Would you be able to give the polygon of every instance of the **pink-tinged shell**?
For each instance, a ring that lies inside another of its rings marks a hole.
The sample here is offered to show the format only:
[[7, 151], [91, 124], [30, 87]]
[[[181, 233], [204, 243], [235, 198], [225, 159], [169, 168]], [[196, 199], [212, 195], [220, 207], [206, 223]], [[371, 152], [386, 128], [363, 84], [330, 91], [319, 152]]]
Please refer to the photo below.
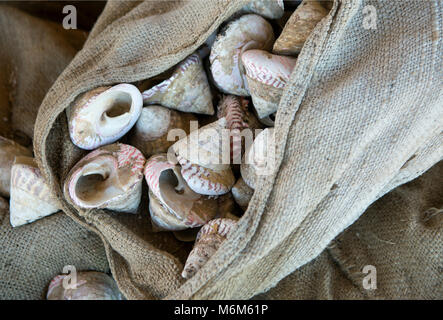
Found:
[[120, 84], [112, 87], [100, 87], [83, 94], [79, 96], [67, 110], [68, 123], [70, 136], [73, 143], [80, 148], [87, 150], [92, 150], [104, 145], [115, 142], [123, 136], [133, 127], [140, 115], [143, 104], [142, 96], [139, 90], [134, 86], [130, 84]]
[[229, 23], [219, 34], [213, 45], [210, 56], [211, 69], [212, 77], [219, 90], [225, 93], [243, 96], [249, 96], [248, 88], [241, 62], [241, 55], [244, 51], [256, 48], [266, 50], [270, 50], [274, 41], [274, 36], [272, 27], [265, 19], [258, 15], [252, 14], [247, 14]]
[[158, 203], [152, 203], [156, 206], [151, 208], [151, 220], [159, 228], [165, 230], [181, 230], [200, 226], [212, 219], [217, 215], [217, 201], [212, 198], [198, 194], [191, 189], [183, 178], [180, 172], [180, 167], [169, 162], [165, 153], [153, 156], [147, 161], [144, 172], [146, 180], [152, 195], [156, 197], [161, 205], [166, 210], [161, 210]]
[[141, 196], [144, 164], [146, 160], [141, 152], [137, 149], [129, 145], [118, 143], [102, 147], [88, 154], [75, 165], [71, 170], [65, 182], [65, 193], [72, 202], [79, 207], [84, 209], [99, 208], [122, 212], [136, 213], [140, 204]]
[[314, 29], [317, 24], [328, 14], [328, 10], [319, 2], [321, 1], [304, 0], [296, 9], [287, 22], [280, 36], [276, 41], [273, 48], [273, 52], [277, 54], [296, 56], [301, 50], [305, 42]]
[[231, 219], [222, 218], [220, 219], [215, 219], [210, 221], [202, 227], [197, 235], [196, 241], [194, 247], [188, 257], [182, 273], [182, 278], [188, 279], [195, 275], [198, 270], [202, 268], [204, 264], [208, 261], [219, 248], [224, 240], [226, 240], [229, 236], [236, 224], [236, 221]]
[[216, 196], [225, 194], [229, 192], [235, 182], [234, 176], [230, 168], [220, 171], [216, 171], [194, 164], [180, 156], [176, 156], [181, 166], [181, 174], [190, 188], [195, 192], [203, 195]]
[[[49, 285], [46, 300], [123, 300], [123, 297], [118, 288], [116, 283], [111, 277], [104, 273], [92, 271], [87, 271], [85, 272], [77, 272], [75, 277], [72, 273], [68, 275], [58, 275], [52, 279]], [[67, 289], [63, 287], [67, 285]]]
[[264, 118], [277, 111], [281, 96], [284, 88], [296, 64], [296, 59], [290, 57], [274, 55], [262, 50], [249, 50], [242, 55], [242, 59], [246, 72], [249, 87], [252, 99], [259, 118]]
[[246, 150], [243, 162], [240, 167], [241, 175], [244, 181], [250, 188], [255, 189], [257, 185], [257, 179], [261, 176], [272, 175], [275, 171], [275, 136], [273, 128], [267, 128], [257, 135], [251, 147], [247, 150]]
[[186, 134], [189, 134], [191, 121], [197, 121], [197, 118], [192, 114], [188, 113], [184, 113], [160, 106], [152, 105], [143, 108], [141, 115], [133, 129], [129, 138], [129, 143], [140, 150], [147, 158], [155, 154], [167, 152], [169, 147], [176, 141], [168, 137], [169, 130], [179, 129], [183, 130]]
[[16, 157], [16, 158], [11, 170], [11, 183], [10, 206], [10, 222], [13, 227], [17, 227], [34, 221], [59, 211], [59, 206], [57, 200], [52, 194], [33, 159], [28, 157]]
[[28, 149], [9, 139], [0, 136], [0, 196], [9, 197], [10, 195], [10, 190], [11, 170], [14, 160], [16, 156], [32, 156], [32, 152]]
[[242, 12], [248, 12], [258, 14], [266, 18], [271, 19], [278, 19], [283, 15], [284, 11], [284, 5], [283, 0], [254, 0], [256, 1], [251, 1], [251, 3], [242, 8]]
[[202, 62], [198, 54], [194, 53], [179, 64], [170, 78], [151, 88], [143, 92], [143, 100], [144, 104], [160, 104], [163, 106], [185, 112], [213, 115], [214, 111], [212, 100], [212, 96], [206, 74], [204, 70]]
[[249, 202], [252, 197], [254, 193], [254, 189], [250, 188], [240, 176], [235, 185], [233, 187], [231, 191], [234, 199], [237, 204], [244, 210], [246, 210], [249, 204]]

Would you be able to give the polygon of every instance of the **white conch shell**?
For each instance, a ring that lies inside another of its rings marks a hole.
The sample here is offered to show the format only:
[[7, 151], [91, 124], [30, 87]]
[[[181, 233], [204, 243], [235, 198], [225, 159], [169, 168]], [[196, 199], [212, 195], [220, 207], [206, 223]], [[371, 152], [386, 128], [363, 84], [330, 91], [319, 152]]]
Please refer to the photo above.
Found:
[[147, 162], [144, 170], [145, 178], [151, 191], [150, 196], [150, 211], [153, 224], [160, 229], [177, 231], [200, 226], [212, 219], [217, 215], [217, 200], [212, 198], [195, 193], [186, 183], [181, 174], [179, 166], [173, 164], [168, 162], [166, 154], [161, 154], [150, 157]]
[[265, 19], [258, 15], [252, 14], [247, 14], [229, 23], [224, 30], [220, 32], [212, 47], [210, 57], [211, 69], [212, 77], [217, 87], [222, 91], [226, 93], [242, 96], [249, 96], [249, 92], [241, 63], [241, 55], [244, 51], [255, 48], [270, 50], [274, 41], [274, 34], [271, 25]]
[[272, 175], [275, 171], [275, 141], [274, 128], [267, 128], [257, 135], [252, 145], [245, 153], [244, 162], [241, 164], [240, 169], [241, 175], [245, 183], [252, 189], [256, 189], [256, 182], [259, 176]]
[[9, 197], [10, 193], [11, 168], [13, 164], [14, 160], [16, 156], [32, 156], [32, 152], [28, 149], [9, 139], [0, 136], [0, 196]]
[[258, 14], [266, 18], [271, 19], [277, 19], [283, 16], [284, 10], [284, 5], [283, 0], [254, 0], [256, 1], [251, 1], [251, 3], [242, 8], [242, 12], [248, 12]]
[[228, 238], [230, 233], [236, 224], [235, 220], [223, 218], [215, 219], [210, 221], [202, 227], [197, 235], [196, 241], [194, 247], [188, 257], [182, 273], [182, 278], [188, 279], [192, 277], [210, 258], [219, 248], [224, 240]]
[[243, 178], [240, 177], [237, 181], [235, 185], [233, 187], [231, 191], [234, 199], [237, 204], [244, 210], [246, 210], [249, 204], [249, 202], [252, 197], [254, 193], [254, 190], [247, 185], [244, 181]]
[[115, 211], [120, 212], [136, 213], [141, 200], [143, 173], [143, 169], [145, 162], [145, 158], [139, 150], [129, 145], [117, 143], [102, 147], [88, 154], [75, 165], [71, 170], [65, 182], [65, 195], [70, 198], [73, 203], [79, 207], [84, 209], [97, 208], [104, 208]]
[[46, 300], [123, 300], [123, 297], [118, 288], [117, 285], [113, 279], [105, 273], [92, 271], [85, 271], [81, 272], [78, 272], [74, 275], [58, 275], [52, 279], [49, 285]]
[[188, 112], [211, 115], [215, 114], [212, 102], [212, 96], [206, 74], [204, 70], [202, 62], [198, 54], [194, 53], [179, 64], [170, 78], [151, 88], [143, 92], [143, 100], [144, 104], [157, 104], [184, 112]]
[[314, 29], [318, 22], [324, 18], [328, 14], [328, 10], [318, 1], [304, 0], [296, 9], [287, 22], [280, 36], [276, 41], [273, 48], [273, 53], [284, 55], [297, 55], [301, 50], [305, 42]]
[[140, 117], [133, 128], [129, 143], [137, 148], [147, 157], [155, 154], [167, 152], [169, 147], [175, 142], [175, 136], [168, 138], [168, 133], [174, 129], [181, 129], [188, 135], [190, 131], [190, 121], [197, 121], [196, 117], [189, 113], [184, 113], [160, 106], [152, 105], [143, 108]]
[[274, 55], [262, 50], [249, 50], [242, 55], [242, 60], [246, 71], [248, 84], [252, 99], [259, 118], [264, 118], [277, 111], [281, 96], [284, 88], [296, 63], [296, 58]]
[[60, 210], [57, 200], [51, 193], [50, 189], [46, 184], [33, 158], [27, 157], [16, 157], [16, 158], [11, 170], [11, 182], [10, 205], [10, 222], [13, 227], [24, 225], [52, 214]]
[[121, 84], [111, 87], [100, 87], [80, 95], [67, 110], [67, 114], [70, 136], [73, 143], [80, 148], [88, 150], [92, 150], [101, 146], [115, 142], [128, 132], [139, 118], [143, 104], [142, 96], [138, 88], [130, 84]]

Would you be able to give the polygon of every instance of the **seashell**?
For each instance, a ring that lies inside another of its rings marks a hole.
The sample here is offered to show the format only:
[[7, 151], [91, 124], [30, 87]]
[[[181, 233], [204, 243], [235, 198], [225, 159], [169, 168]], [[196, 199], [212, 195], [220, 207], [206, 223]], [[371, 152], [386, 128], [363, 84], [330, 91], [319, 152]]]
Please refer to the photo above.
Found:
[[249, 204], [249, 202], [252, 197], [254, 193], [254, 189], [250, 188], [241, 177], [240, 177], [234, 186], [231, 191], [234, 199], [237, 204], [244, 210], [246, 210]]
[[188, 57], [177, 66], [172, 76], [159, 84], [143, 92], [143, 100], [144, 104], [157, 104], [184, 112], [188, 112], [211, 115], [215, 114], [212, 102], [212, 96], [207, 77], [201, 59], [198, 54], [194, 53]]
[[235, 211], [235, 202], [231, 193], [231, 192], [225, 194], [220, 196], [217, 198], [218, 204], [218, 212], [217, 218], [222, 218], [237, 217], [233, 214]]
[[260, 119], [264, 118], [277, 111], [281, 96], [284, 88], [296, 63], [296, 59], [290, 57], [274, 55], [262, 50], [249, 50], [242, 55], [242, 59], [245, 69], [249, 88], [254, 106]]
[[123, 297], [113, 279], [105, 273], [92, 271], [86, 271], [69, 274], [70, 275], [58, 275], [52, 279], [49, 285], [46, 298], [49, 300], [123, 300]]
[[32, 152], [28, 149], [9, 139], [0, 136], [0, 196], [9, 197], [10, 195], [11, 168], [13, 164], [14, 160], [16, 156], [32, 156]]
[[10, 214], [10, 222], [13, 227], [24, 225], [52, 214], [60, 210], [57, 200], [52, 194], [35, 162], [33, 158], [20, 156], [16, 158], [11, 170]]
[[94, 208], [107, 209], [120, 212], [136, 213], [141, 200], [143, 169], [145, 162], [145, 158], [139, 150], [129, 145], [117, 143], [102, 147], [90, 153], [83, 158], [71, 169], [65, 182], [64, 189], [65, 195], [76, 205], [81, 208], [88, 209]]
[[317, 24], [319, 22], [328, 14], [328, 10], [317, 1], [308, 0], [304, 0], [297, 8], [291, 16], [285, 26], [279, 38], [274, 42], [273, 53], [281, 55], [297, 55], [301, 50], [305, 42]]
[[101, 146], [115, 142], [127, 133], [133, 126], [139, 117], [143, 104], [142, 96], [138, 88], [130, 84], [121, 84], [111, 87], [101, 87], [94, 89], [79, 96], [67, 110], [68, 123], [70, 136], [73, 143], [80, 148], [88, 150], [92, 150]]
[[251, 3], [243, 7], [242, 10], [244, 12], [248, 12], [258, 14], [266, 18], [271, 19], [276, 19], [281, 18], [284, 12], [284, 5], [283, 0], [254, 0], [256, 1], [251, 1]]
[[257, 135], [251, 147], [245, 152], [244, 161], [241, 165], [240, 168], [241, 175], [245, 183], [252, 189], [256, 189], [256, 182], [259, 176], [272, 175], [275, 170], [275, 145], [274, 128], [267, 128]]
[[188, 257], [181, 275], [183, 278], [188, 279], [192, 277], [210, 258], [219, 248], [224, 240], [228, 238], [237, 221], [224, 218], [219, 219], [215, 219], [210, 221], [201, 228], [197, 235], [196, 241], [193, 248]]
[[222, 91], [226, 93], [242, 96], [249, 96], [249, 92], [243, 69], [241, 62], [241, 55], [244, 51], [256, 48], [266, 50], [270, 50], [274, 41], [274, 36], [272, 26], [265, 19], [258, 15], [252, 14], [247, 14], [229, 23], [218, 35], [214, 43], [210, 53], [211, 73], [216, 86]]
[[189, 134], [191, 121], [198, 121], [194, 115], [188, 113], [184, 113], [160, 106], [152, 105], [143, 108], [141, 114], [133, 129], [132, 135], [129, 139], [129, 143], [137, 148], [147, 157], [155, 154], [167, 152], [168, 148], [176, 141], [171, 139], [168, 140], [168, 134], [171, 129], [181, 129]]
[[179, 166], [173, 164], [168, 162], [166, 154], [161, 154], [150, 157], [147, 162], [144, 171], [145, 177], [150, 190], [150, 208], [151, 220], [154, 226], [161, 230], [168, 230], [177, 231], [200, 226], [212, 219], [217, 215], [217, 200], [213, 198], [201, 195], [194, 192], [187, 184], [181, 175]]

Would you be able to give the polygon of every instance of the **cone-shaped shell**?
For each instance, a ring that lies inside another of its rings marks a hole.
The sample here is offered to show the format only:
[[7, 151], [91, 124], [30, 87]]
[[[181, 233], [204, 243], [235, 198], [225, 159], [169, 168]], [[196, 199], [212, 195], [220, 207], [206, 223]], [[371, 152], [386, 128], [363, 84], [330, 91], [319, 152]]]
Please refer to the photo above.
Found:
[[276, 41], [273, 48], [274, 53], [282, 55], [297, 55], [301, 50], [305, 42], [314, 29], [318, 22], [328, 14], [328, 10], [318, 2], [320, 1], [304, 0], [296, 9], [286, 24], [280, 36]]
[[254, 0], [256, 1], [251, 1], [251, 3], [242, 8], [242, 12], [248, 12], [258, 14], [266, 18], [271, 19], [277, 19], [283, 16], [284, 10], [284, 5], [283, 0]]
[[188, 279], [192, 277], [210, 258], [219, 248], [224, 240], [228, 238], [230, 233], [236, 224], [236, 221], [230, 219], [223, 218], [219, 219], [215, 219], [210, 221], [202, 227], [197, 235], [196, 241], [194, 247], [188, 257], [182, 273], [182, 278]]
[[227, 122], [226, 118], [221, 118], [216, 121], [196, 130], [192, 131], [189, 135], [176, 142], [172, 147], [173, 152], [179, 157], [181, 157], [192, 163], [218, 172], [226, 170], [230, 168], [230, 155], [229, 134], [230, 132], [227, 127]]
[[245, 51], [255, 48], [267, 50], [270, 50], [274, 41], [274, 36], [272, 26], [265, 19], [258, 15], [252, 14], [247, 14], [229, 23], [224, 30], [219, 33], [212, 47], [210, 57], [211, 69], [212, 77], [217, 87], [222, 91], [226, 93], [242, 96], [249, 96], [249, 92], [241, 63], [241, 54]]
[[281, 96], [284, 88], [296, 63], [296, 59], [290, 57], [274, 55], [262, 50], [249, 50], [242, 55], [242, 60], [246, 71], [249, 88], [253, 102], [259, 118], [264, 118], [277, 111]]
[[90, 153], [78, 162], [71, 170], [65, 182], [64, 188], [66, 196], [77, 206], [84, 209], [97, 208], [107, 209], [119, 212], [123, 212], [136, 213], [140, 203], [141, 198], [143, 174], [143, 169], [145, 162], [145, 158], [139, 150], [129, 145], [118, 143], [102, 147]]
[[10, 222], [13, 227], [20, 226], [34, 221], [59, 211], [59, 206], [57, 200], [51, 193], [49, 188], [46, 184], [33, 158], [27, 157], [16, 157], [16, 158], [11, 170], [11, 182], [10, 205]]
[[252, 197], [254, 193], [254, 190], [247, 185], [244, 181], [243, 178], [239, 178], [235, 185], [234, 186], [231, 191], [234, 199], [239, 206], [244, 210], [246, 210], [249, 204], [249, 202]]
[[9, 197], [10, 195], [11, 168], [14, 162], [15, 156], [32, 156], [32, 152], [28, 149], [18, 144], [13, 141], [0, 136], [0, 196]]
[[123, 300], [123, 297], [118, 288], [116, 283], [111, 277], [104, 273], [92, 271], [87, 271], [83, 272], [78, 272], [65, 275], [58, 275], [50, 282], [46, 298], [49, 300]]
[[67, 110], [68, 123], [70, 136], [73, 143], [80, 148], [88, 150], [92, 150], [104, 145], [115, 142], [128, 132], [134, 125], [140, 115], [143, 104], [142, 96], [138, 88], [130, 84], [121, 84], [111, 87], [100, 87], [83, 94], [79, 96]]
[[267, 128], [257, 135], [252, 145], [245, 153], [244, 161], [240, 167], [241, 175], [244, 181], [250, 188], [255, 189], [256, 187], [256, 182], [259, 176], [272, 175], [275, 170], [275, 147], [274, 128]]
[[154, 199], [150, 205], [150, 210], [152, 221], [159, 229], [176, 231], [188, 228], [201, 226], [216, 216], [218, 212], [217, 207], [217, 201], [212, 198], [195, 193], [186, 183], [180, 172], [180, 167], [169, 162], [165, 153], [151, 157], [147, 162], [144, 171], [145, 177], [151, 192], [150, 200]]
[[140, 117], [133, 128], [129, 143], [137, 148], [147, 157], [155, 154], [167, 152], [169, 147], [175, 142], [175, 137], [173, 136], [168, 139], [168, 134], [170, 130], [179, 129], [183, 130], [187, 134], [189, 134], [191, 121], [197, 121], [196, 117], [189, 113], [184, 113], [160, 106], [152, 105], [143, 108]]
[[170, 78], [151, 88], [143, 92], [143, 100], [144, 104], [157, 104], [184, 112], [188, 112], [211, 115], [215, 114], [212, 102], [212, 96], [206, 74], [204, 70], [202, 62], [197, 53], [191, 55], [179, 64]]

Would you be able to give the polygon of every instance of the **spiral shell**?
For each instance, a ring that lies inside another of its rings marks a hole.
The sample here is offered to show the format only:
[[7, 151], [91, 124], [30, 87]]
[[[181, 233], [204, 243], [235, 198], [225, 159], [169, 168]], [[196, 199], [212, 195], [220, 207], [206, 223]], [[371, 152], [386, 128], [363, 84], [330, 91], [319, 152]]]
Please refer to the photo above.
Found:
[[11, 170], [11, 182], [10, 205], [10, 222], [13, 227], [17, 227], [34, 221], [59, 211], [59, 206], [57, 201], [46, 184], [33, 158], [27, 157], [16, 157]]
[[262, 50], [249, 50], [242, 55], [242, 60], [246, 71], [249, 88], [255, 108], [260, 119], [264, 118], [277, 111], [280, 100], [285, 86], [296, 63], [296, 59], [290, 57], [274, 55]]
[[249, 96], [249, 92], [241, 63], [241, 55], [244, 51], [255, 48], [270, 50], [274, 41], [274, 36], [272, 27], [265, 19], [258, 15], [252, 14], [247, 14], [229, 23], [224, 30], [219, 33], [212, 47], [210, 56], [211, 70], [212, 76], [216, 86], [223, 92], [241, 96]]
[[9, 197], [10, 193], [11, 170], [14, 160], [16, 156], [32, 156], [32, 152], [28, 149], [9, 139], [0, 136], [0, 196]]
[[224, 240], [228, 238], [230, 233], [236, 224], [235, 220], [223, 218], [215, 219], [210, 221], [202, 227], [198, 233], [194, 247], [188, 257], [182, 273], [182, 278], [188, 279], [192, 277], [210, 258], [219, 248]]
[[145, 158], [139, 150], [129, 145], [118, 143], [102, 147], [88, 154], [75, 165], [71, 170], [65, 182], [64, 189], [66, 196], [76, 205], [81, 208], [87, 209], [94, 208], [101, 208], [121, 212], [136, 213], [138, 209], [141, 199], [143, 173], [143, 169], [145, 162]]
[[287, 22], [280, 36], [274, 44], [273, 52], [280, 55], [297, 55], [301, 50], [305, 42], [314, 29], [318, 22], [319, 22], [328, 14], [328, 10], [318, 2], [320, 1], [304, 0], [296, 9]]
[[134, 86], [130, 84], [121, 84], [111, 87], [100, 87], [83, 94], [79, 96], [67, 110], [67, 114], [70, 138], [75, 145], [83, 149], [92, 150], [101, 146], [117, 141], [131, 129], [140, 115], [143, 103], [140, 91]]
[[210, 115], [214, 115], [214, 110], [212, 102], [212, 96], [207, 78], [201, 59], [196, 52], [179, 64], [170, 78], [151, 88], [143, 92], [143, 100], [144, 104], [157, 104], [184, 112], [196, 113]]
[[67, 275], [58, 275], [52, 279], [49, 285], [46, 298], [49, 300], [123, 300], [123, 297], [118, 288], [116, 283], [111, 277], [104, 273], [92, 271], [87, 271], [83, 272], [79, 272], [75, 273], [75, 277], [73, 274]]

